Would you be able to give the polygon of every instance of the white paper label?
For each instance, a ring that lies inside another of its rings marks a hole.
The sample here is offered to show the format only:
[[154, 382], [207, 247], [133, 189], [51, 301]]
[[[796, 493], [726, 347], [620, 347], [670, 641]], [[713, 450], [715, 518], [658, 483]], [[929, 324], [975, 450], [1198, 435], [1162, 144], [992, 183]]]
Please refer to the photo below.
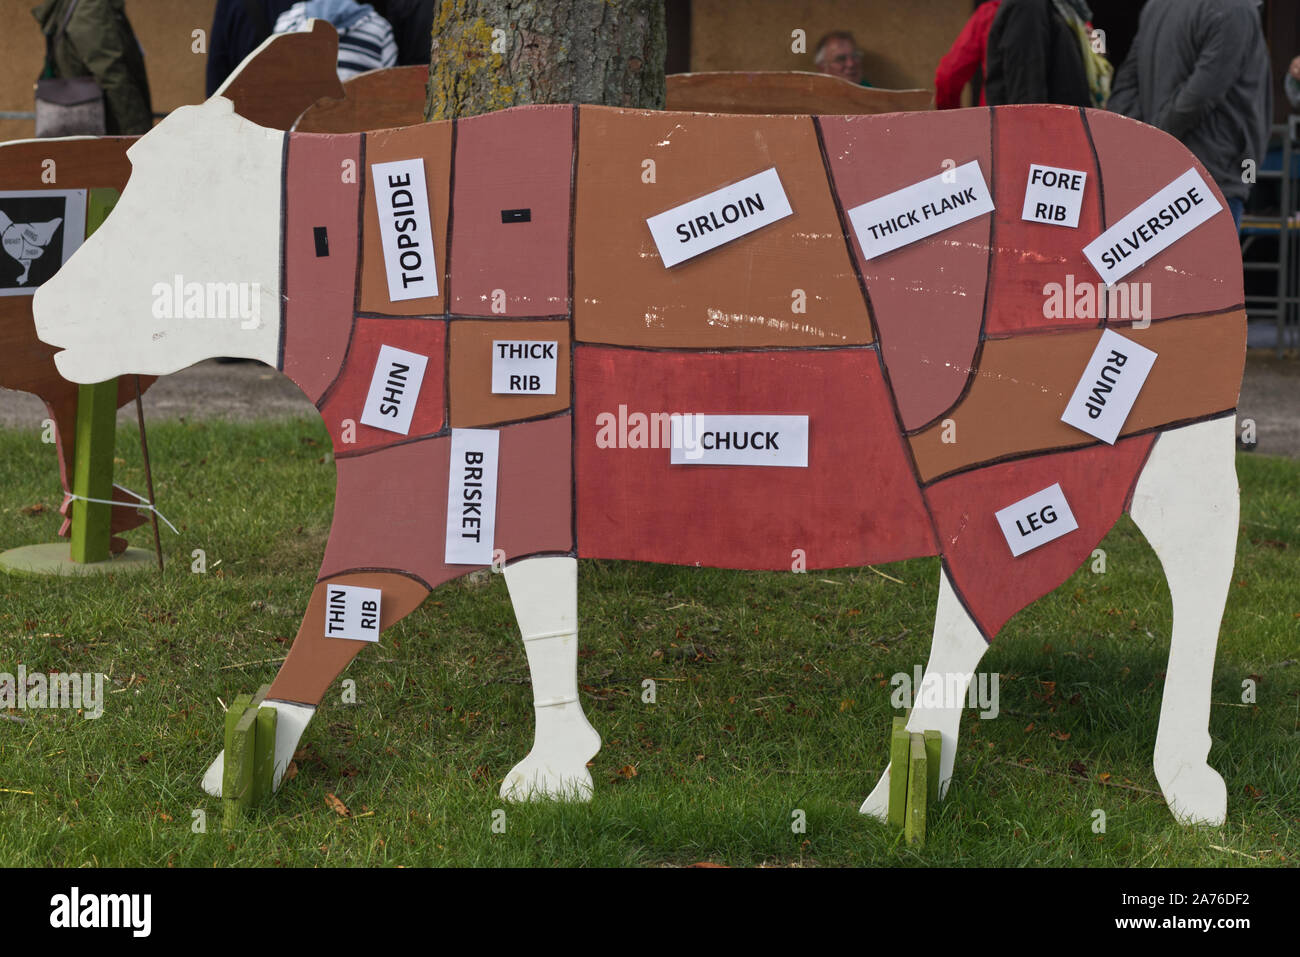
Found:
[[426, 356], [382, 344], [371, 381], [361, 419], [362, 424], [404, 435], [408, 434], [428, 360]]
[[525, 394], [556, 395], [558, 341], [520, 340], [494, 340], [492, 344], [492, 378], [491, 391], [495, 394]]
[[1103, 280], [1109, 285], [1142, 266], [1153, 257], [1208, 220], [1223, 206], [1194, 168], [1187, 171], [1109, 228], [1084, 248], [1084, 254]]
[[380, 632], [380, 618], [382, 594], [381, 589], [353, 586], [327, 584], [327, 599], [324, 637], [378, 642]]
[[445, 555], [445, 564], [491, 565], [494, 545], [499, 439], [499, 432], [491, 429], [453, 429], [451, 437]]
[[1014, 557], [1025, 553], [1077, 529], [1077, 523], [1058, 483], [1025, 498], [996, 512], [996, 518]]
[[372, 164], [370, 168], [375, 194], [390, 302], [434, 297], [438, 296], [437, 271], [430, 214], [422, 158]]
[[1113, 445], [1157, 357], [1155, 352], [1107, 329], [1103, 333], [1061, 417], [1062, 421]]
[[1022, 219], [1035, 222], [1077, 228], [1086, 184], [1087, 172], [1031, 163], [1022, 212]]
[[646, 221], [665, 267], [670, 267], [780, 220], [793, 213], [775, 167], [773, 167], [647, 219]]
[[671, 449], [670, 465], [721, 465], [807, 467], [808, 443], [808, 415], [736, 415], [672, 414], [670, 418]]
[[957, 167], [850, 209], [848, 215], [862, 249], [864, 258], [868, 260], [992, 211], [994, 205], [978, 163], [974, 160]]

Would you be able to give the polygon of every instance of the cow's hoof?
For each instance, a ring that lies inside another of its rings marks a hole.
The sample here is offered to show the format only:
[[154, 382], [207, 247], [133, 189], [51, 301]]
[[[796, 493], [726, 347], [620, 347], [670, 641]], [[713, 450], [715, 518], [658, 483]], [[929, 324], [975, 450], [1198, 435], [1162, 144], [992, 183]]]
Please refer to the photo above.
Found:
[[536, 800], [590, 800], [593, 789], [592, 779], [586, 764], [598, 753], [601, 743], [599, 735], [590, 725], [577, 703], [573, 702], [561, 708], [538, 708], [535, 743], [528, 755], [507, 774], [500, 790], [501, 798], [517, 802]]
[[1220, 826], [1226, 820], [1227, 790], [1222, 777], [1206, 763], [1170, 762], [1155, 766], [1156, 776], [1171, 812], [1178, 822], [1185, 825]]
[[224, 769], [224, 750], [222, 750], [206, 771], [202, 780], [202, 788], [207, 794], [218, 798], [222, 796]]
[[873, 790], [860, 807], [860, 813], [872, 816], [883, 822], [888, 819], [889, 789], [890, 774], [888, 766]]

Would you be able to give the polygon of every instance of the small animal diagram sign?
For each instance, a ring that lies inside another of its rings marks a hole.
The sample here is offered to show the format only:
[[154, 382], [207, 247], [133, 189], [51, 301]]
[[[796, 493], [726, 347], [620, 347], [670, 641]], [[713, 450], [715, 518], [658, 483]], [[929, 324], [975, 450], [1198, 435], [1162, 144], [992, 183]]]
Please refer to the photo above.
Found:
[[32, 191], [0, 191], [0, 296], [31, 295], [42, 283], [55, 274], [79, 246], [85, 237], [86, 190], [36, 190]]

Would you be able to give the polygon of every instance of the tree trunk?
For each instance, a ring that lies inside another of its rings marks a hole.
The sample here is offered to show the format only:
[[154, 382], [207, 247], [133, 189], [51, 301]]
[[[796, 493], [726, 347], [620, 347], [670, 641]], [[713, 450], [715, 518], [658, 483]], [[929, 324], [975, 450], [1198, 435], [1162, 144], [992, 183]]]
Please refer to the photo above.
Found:
[[435, 11], [425, 119], [438, 120], [470, 116], [523, 104], [585, 103], [648, 109], [664, 108], [666, 36], [663, 0], [439, 0]]

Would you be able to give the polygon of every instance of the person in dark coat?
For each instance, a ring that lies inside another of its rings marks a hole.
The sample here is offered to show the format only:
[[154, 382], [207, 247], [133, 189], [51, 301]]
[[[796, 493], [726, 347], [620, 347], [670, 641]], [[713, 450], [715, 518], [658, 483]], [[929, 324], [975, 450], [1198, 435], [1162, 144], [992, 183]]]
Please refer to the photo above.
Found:
[[55, 75], [62, 78], [93, 77], [104, 92], [105, 130], [110, 135], [136, 135], [148, 132], [152, 126], [152, 105], [143, 54], [123, 7], [124, 0], [79, 0], [73, 9], [71, 0], [46, 0], [31, 11], [44, 35], [51, 40], [57, 36], [66, 17], [68, 21], [62, 36], [51, 52]]
[[435, 0], [369, 0], [376, 11], [391, 23], [398, 49], [397, 66], [416, 65], [428, 66], [431, 59], [431, 42]]
[[1267, 148], [1272, 116], [1272, 72], [1256, 0], [1150, 0], [1140, 16], [1138, 32], [1117, 77], [1108, 108], [1159, 128], [1179, 139], [1204, 165], [1224, 195], [1238, 225], [1251, 186], [1241, 178], [1244, 160], [1261, 162]]
[[[1081, 0], [1003, 0], [990, 28], [986, 58], [985, 100], [990, 105], [1045, 103], [1088, 107], [1100, 105], [1094, 98], [1076, 28], [1060, 8], [1064, 6], [1069, 14], [1088, 10]], [[1091, 20], [1090, 10], [1081, 19]]]
[[208, 41], [208, 57], [206, 69], [206, 96], [211, 97], [243, 60], [271, 35], [273, 26], [279, 16], [292, 5], [293, 0], [217, 0]]

